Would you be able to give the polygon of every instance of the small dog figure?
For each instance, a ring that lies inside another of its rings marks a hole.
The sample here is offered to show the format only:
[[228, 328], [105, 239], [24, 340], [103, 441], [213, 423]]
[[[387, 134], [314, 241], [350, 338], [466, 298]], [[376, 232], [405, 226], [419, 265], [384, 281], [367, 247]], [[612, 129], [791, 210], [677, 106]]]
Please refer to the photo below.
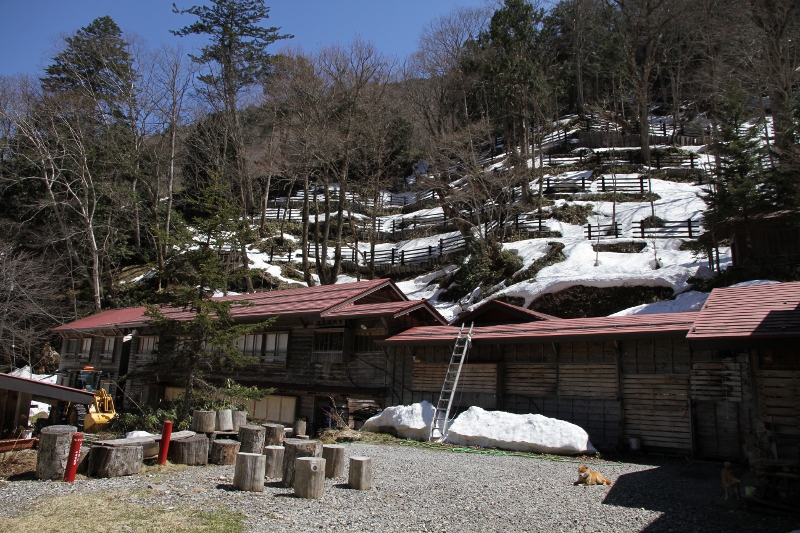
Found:
[[583, 465], [578, 468], [579, 475], [577, 481], [572, 485], [611, 485], [611, 481], [598, 472], [596, 471], [589, 470], [588, 466]]
[[730, 462], [725, 462], [721, 474], [722, 483], [725, 491], [725, 499], [728, 500], [731, 493], [738, 501], [741, 480], [736, 477], [731, 468]]

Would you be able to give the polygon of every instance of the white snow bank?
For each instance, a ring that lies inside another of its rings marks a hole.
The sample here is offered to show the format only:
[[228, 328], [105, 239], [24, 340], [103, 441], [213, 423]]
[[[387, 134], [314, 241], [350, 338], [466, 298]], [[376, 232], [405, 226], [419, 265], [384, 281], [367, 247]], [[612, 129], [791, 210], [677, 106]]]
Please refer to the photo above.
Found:
[[361, 430], [382, 433], [395, 433], [402, 438], [418, 440], [427, 440], [430, 426], [433, 420], [435, 408], [431, 403], [425, 401], [407, 406], [398, 406], [388, 407], [378, 414], [367, 420]]
[[731, 285], [730, 287], [740, 287], [760, 285], [766, 285], [780, 283], [780, 282], [772, 280], [752, 280]]
[[644, 304], [632, 307], [613, 314], [608, 316], [640, 315], [663, 313], [673, 313], [699, 311], [709, 296], [711, 294], [695, 291], [690, 291], [678, 295], [672, 300], [657, 302], [649, 304]]
[[[445, 442], [459, 445], [493, 447], [506, 450], [541, 453], [568, 454], [596, 453], [596, 449], [590, 443], [588, 434], [581, 428], [571, 423], [537, 414], [515, 414], [499, 411], [487, 411], [478, 407], [471, 407], [449, 424]], [[434, 406], [426, 401], [412, 405], [390, 407], [366, 421], [361, 430], [396, 434], [400, 437], [417, 440], [427, 440], [435, 411]]]
[[150, 433], [146, 431], [137, 430], [135, 431], [127, 432], [124, 438], [126, 439], [142, 437], [153, 437], [157, 436], [157, 435]]
[[585, 430], [571, 423], [537, 414], [515, 414], [498, 411], [489, 411], [473, 406], [458, 416], [448, 429], [446, 441], [450, 443], [470, 446], [493, 447], [508, 450], [539, 453], [570, 454], [596, 453]]

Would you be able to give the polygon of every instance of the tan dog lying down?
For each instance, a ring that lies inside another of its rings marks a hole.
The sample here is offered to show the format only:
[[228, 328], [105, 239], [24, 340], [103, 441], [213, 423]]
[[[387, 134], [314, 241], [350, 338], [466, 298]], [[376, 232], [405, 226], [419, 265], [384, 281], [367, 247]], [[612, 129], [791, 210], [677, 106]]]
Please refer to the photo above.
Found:
[[578, 468], [579, 475], [577, 480], [573, 485], [611, 485], [611, 481], [598, 472], [590, 470], [587, 466], [583, 465]]

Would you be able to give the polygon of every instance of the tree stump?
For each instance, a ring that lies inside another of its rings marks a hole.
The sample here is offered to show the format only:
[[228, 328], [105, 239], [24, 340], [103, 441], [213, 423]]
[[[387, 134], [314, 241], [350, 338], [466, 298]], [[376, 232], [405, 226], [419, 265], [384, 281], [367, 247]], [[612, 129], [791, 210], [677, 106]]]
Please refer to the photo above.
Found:
[[233, 427], [232, 412], [229, 408], [224, 410], [220, 410], [216, 412], [216, 424], [215, 431], [233, 431]]
[[62, 425], [54, 425], [43, 428], [40, 433], [37, 458], [36, 473], [36, 479], [55, 479], [59, 480], [63, 479], [64, 473], [67, 463], [72, 436], [77, 430], [76, 426]]
[[233, 483], [234, 488], [244, 491], [262, 492], [264, 490], [265, 470], [265, 456], [260, 453], [241, 453], [237, 453]]
[[284, 446], [272, 445], [270, 446], [265, 446], [263, 453], [266, 459], [265, 474], [265, 478], [270, 478], [274, 479], [282, 477], [283, 464], [284, 458]]
[[321, 457], [322, 453], [322, 446], [321, 442], [315, 440], [287, 439], [284, 442], [284, 457], [282, 471], [282, 483], [284, 487], [293, 487], [295, 472], [295, 462], [298, 457]]
[[285, 434], [284, 426], [280, 424], [265, 423], [261, 425], [265, 428], [265, 446], [275, 446], [282, 445]]
[[237, 410], [232, 412], [232, 416], [233, 430], [238, 432], [239, 428], [247, 423], [247, 411], [239, 411]]
[[240, 443], [236, 441], [225, 439], [221, 439], [212, 441], [210, 452], [210, 461], [212, 464], [223, 465], [230, 465], [236, 463], [236, 459], [240, 449]]
[[326, 465], [326, 459], [315, 457], [301, 457], [296, 460], [294, 487], [296, 497], [313, 499], [322, 498], [324, 494], [324, 485]]
[[265, 430], [263, 427], [255, 425], [244, 425], [239, 428], [239, 432], [238, 439], [241, 444], [241, 448], [240, 451], [244, 453], [256, 453], [261, 454], [263, 450]]
[[107, 478], [125, 476], [131, 475], [139, 473], [142, 465], [143, 455], [143, 446], [95, 446], [91, 447], [89, 455], [88, 475], [92, 477]]
[[372, 486], [372, 474], [371, 457], [355, 456], [350, 458], [349, 477], [348, 485], [352, 488], [358, 490], [369, 490]]
[[191, 430], [200, 433], [212, 433], [215, 431], [216, 423], [216, 413], [213, 411], [204, 411], [194, 410], [192, 419]]
[[322, 457], [326, 460], [325, 467], [325, 478], [333, 478], [344, 477], [345, 473], [344, 447], [340, 445], [323, 445]]
[[208, 464], [209, 440], [205, 435], [199, 434], [187, 439], [171, 442], [169, 449], [169, 459], [175, 464], [198, 465], [204, 465]]
[[306, 435], [306, 421], [298, 419], [299, 420], [295, 420], [293, 427], [293, 436], [296, 437], [299, 435]]

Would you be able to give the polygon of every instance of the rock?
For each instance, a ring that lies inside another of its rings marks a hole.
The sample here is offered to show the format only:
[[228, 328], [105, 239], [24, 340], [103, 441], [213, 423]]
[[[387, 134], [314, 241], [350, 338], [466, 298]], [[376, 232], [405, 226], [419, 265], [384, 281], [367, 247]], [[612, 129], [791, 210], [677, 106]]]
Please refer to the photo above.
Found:
[[427, 440], [435, 409], [431, 403], [425, 401], [407, 406], [399, 406], [389, 407], [366, 421], [361, 430], [381, 433], [391, 433], [403, 438], [419, 440]]
[[588, 433], [575, 424], [537, 414], [515, 414], [499, 411], [486, 411], [478, 407], [471, 407], [455, 419], [448, 428], [446, 439], [448, 443], [470, 446], [493, 447], [508, 450], [527, 452], [561, 454], [573, 454], [596, 453], [596, 449], [590, 443]]

